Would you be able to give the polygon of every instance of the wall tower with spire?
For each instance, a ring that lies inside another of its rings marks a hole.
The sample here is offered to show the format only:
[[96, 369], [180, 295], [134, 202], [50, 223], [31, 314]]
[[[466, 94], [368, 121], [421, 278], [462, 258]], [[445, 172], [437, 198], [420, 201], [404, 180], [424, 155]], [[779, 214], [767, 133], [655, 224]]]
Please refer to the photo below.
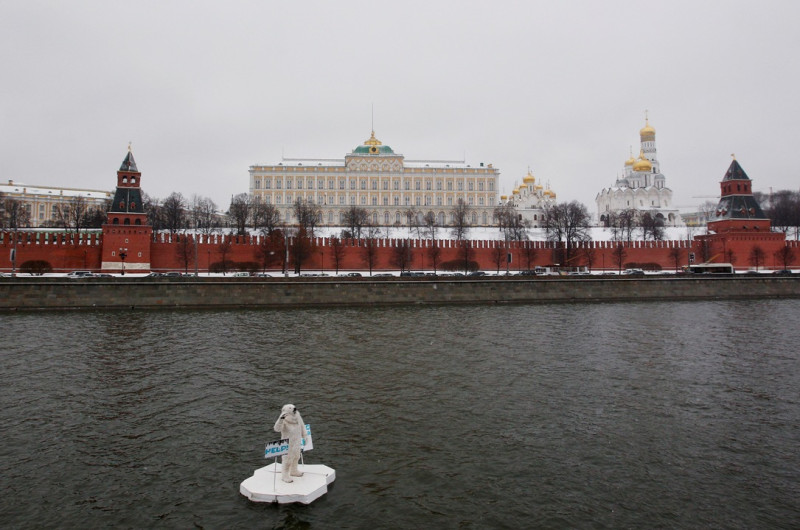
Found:
[[107, 222], [103, 226], [103, 246], [101, 270], [108, 272], [150, 272], [150, 242], [152, 234], [152, 228], [148, 223], [143, 203], [141, 189], [141, 176], [129, 145], [128, 151], [117, 173], [117, 185], [115, 195], [108, 213]]

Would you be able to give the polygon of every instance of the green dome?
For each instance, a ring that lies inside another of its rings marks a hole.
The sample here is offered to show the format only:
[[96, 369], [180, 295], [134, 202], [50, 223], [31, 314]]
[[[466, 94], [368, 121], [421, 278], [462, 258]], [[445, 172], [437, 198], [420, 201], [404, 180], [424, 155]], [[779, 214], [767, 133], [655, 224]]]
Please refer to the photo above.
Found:
[[371, 137], [365, 141], [363, 145], [357, 147], [353, 152], [355, 154], [365, 154], [369, 155], [386, 154], [394, 154], [394, 151], [388, 146], [383, 145], [375, 136], [374, 130], [372, 132]]
[[377, 146], [361, 145], [356, 148], [353, 152], [355, 154], [394, 154], [394, 152], [389, 146], [381, 145]]

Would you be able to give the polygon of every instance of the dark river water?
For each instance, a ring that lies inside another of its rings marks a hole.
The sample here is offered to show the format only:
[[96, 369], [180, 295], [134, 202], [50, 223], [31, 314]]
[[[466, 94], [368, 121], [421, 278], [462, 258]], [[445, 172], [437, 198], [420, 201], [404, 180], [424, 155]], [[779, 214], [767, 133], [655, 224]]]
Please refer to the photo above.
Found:
[[[2, 346], [0, 381], [0, 527], [5, 528], [757, 528], [800, 528], [800, 300], [706, 302], [230, 311], [85, 312], [0, 315]], [[334, 467], [337, 478], [327, 494], [309, 506], [252, 504], [238, 492], [239, 483], [264, 464], [263, 443], [277, 438], [271, 427], [284, 403], [294, 403], [314, 430], [314, 447], [305, 460]]]

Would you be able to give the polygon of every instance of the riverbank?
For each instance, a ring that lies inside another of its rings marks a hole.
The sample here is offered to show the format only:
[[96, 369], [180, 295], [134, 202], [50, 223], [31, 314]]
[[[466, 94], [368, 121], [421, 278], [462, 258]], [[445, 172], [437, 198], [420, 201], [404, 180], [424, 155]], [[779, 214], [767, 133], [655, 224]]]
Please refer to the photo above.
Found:
[[800, 278], [759, 275], [743, 275], [723, 277], [673, 277], [669, 276], [552, 278], [520, 277], [452, 278], [268, 278], [178, 278], [170, 279], [114, 278], [104, 279], [18, 278], [0, 280], [0, 311], [31, 310], [203, 308], [339, 307], [374, 305], [409, 305], [600, 302], [613, 301], [739, 299], [748, 298], [800, 298]]

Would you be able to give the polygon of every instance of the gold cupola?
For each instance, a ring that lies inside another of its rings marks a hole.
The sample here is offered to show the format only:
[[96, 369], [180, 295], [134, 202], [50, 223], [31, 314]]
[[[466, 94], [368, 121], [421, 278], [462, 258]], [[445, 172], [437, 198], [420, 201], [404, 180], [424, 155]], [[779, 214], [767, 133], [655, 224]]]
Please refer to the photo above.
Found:
[[631, 146], [629, 160], [628, 158], [625, 162], [625, 167], [632, 166], [636, 163], [636, 160], [633, 155], [632, 151], [632, 147]]
[[640, 155], [639, 158], [633, 166], [633, 170], [639, 172], [648, 172], [652, 170], [652, 165], [650, 161], [645, 157], [643, 151], [640, 151]]
[[523, 183], [528, 184], [532, 184], [534, 183], [536, 179], [535, 178], [532, 174], [529, 168], [527, 174], [523, 179]]
[[641, 141], [655, 141], [655, 130], [649, 123], [649, 121], [646, 110], [646, 122], [645, 127], [640, 130], [640, 135]]

